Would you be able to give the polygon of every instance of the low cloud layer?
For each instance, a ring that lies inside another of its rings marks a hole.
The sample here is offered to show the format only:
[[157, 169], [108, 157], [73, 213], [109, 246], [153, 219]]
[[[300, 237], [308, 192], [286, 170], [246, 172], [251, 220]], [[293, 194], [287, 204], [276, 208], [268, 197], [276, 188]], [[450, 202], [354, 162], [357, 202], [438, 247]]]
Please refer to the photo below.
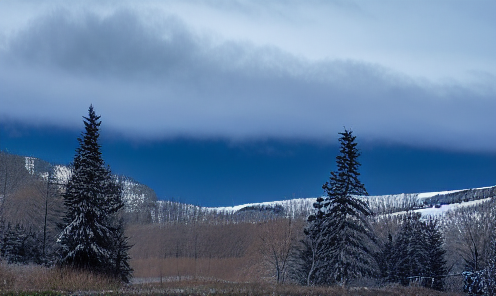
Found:
[[104, 13], [84, 10], [53, 9], [12, 30], [3, 32], [0, 53], [0, 121], [14, 120], [34, 124], [45, 124], [78, 128], [88, 107], [92, 102], [108, 129], [131, 138], [147, 140], [178, 137], [219, 138], [242, 140], [265, 138], [299, 139], [323, 141], [332, 140], [344, 126], [352, 128], [362, 139], [415, 146], [447, 149], [496, 152], [496, 91], [494, 74], [483, 70], [474, 72], [475, 79], [464, 81], [454, 79], [441, 82], [418, 77], [370, 60], [350, 58], [313, 59], [270, 44], [264, 46], [249, 40], [230, 40], [194, 29], [179, 15], [122, 8], [111, 8]]

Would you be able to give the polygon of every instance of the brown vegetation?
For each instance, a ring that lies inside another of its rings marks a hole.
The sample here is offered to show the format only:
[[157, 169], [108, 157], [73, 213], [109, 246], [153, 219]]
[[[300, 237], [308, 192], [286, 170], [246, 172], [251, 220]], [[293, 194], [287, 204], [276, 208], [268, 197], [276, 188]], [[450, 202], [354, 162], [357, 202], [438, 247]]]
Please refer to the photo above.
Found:
[[233, 283], [214, 281], [177, 281], [158, 284], [144, 284], [134, 287], [134, 291], [142, 295], [248, 295], [252, 296], [273, 295], [298, 296], [302, 295], [315, 296], [319, 295], [340, 296], [441, 296], [459, 296], [464, 295], [459, 293], [445, 293], [419, 287], [404, 287], [398, 286], [378, 288], [349, 288], [347, 289], [339, 287], [308, 287], [285, 284], [281, 285], [264, 283]]
[[261, 295], [306, 295], [311, 296], [315, 295], [344, 296], [374, 296], [378, 295], [385, 296], [441, 296], [450, 295], [455, 296], [464, 294], [458, 293], [444, 293], [418, 287], [406, 287], [396, 286], [377, 288], [352, 288], [344, 289], [340, 287], [308, 287], [286, 284], [275, 284], [254, 282], [250, 283], [238, 283], [223, 281], [194, 279], [184, 280], [172, 280], [160, 282], [129, 285], [123, 285], [107, 278], [90, 273], [56, 268], [46, 268], [38, 266], [28, 266], [8, 265], [0, 264], [0, 295], [130, 295], [182, 295], [249, 295], [254, 296]]
[[[278, 268], [280, 277], [285, 277], [287, 283], [293, 283], [287, 274], [288, 270], [283, 267], [283, 261], [287, 260], [287, 254], [299, 247], [299, 242], [302, 237], [305, 221], [301, 219], [292, 220], [285, 218], [279, 218], [256, 223], [223, 224], [219, 225], [191, 223], [187, 224], [147, 225], [129, 225], [127, 233], [133, 246], [130, 251], [131, 259], [131, 264], [134, 269], [134, 276], [137, 280], [145, 278], [164, 283], [179, 281], [207, 279], [219, 281], [275, 284], [277, 280]], [[374, 220], [372, 226], [378, 237], [379, 245], [385, 243], [388, 234], [397, 232], [400, 226], [401, 220], [399, 216], [389, 215]], [[446, 279], [446, 287], [451, 294], [462, 290], [463, 280], [462, 276], [454, 276]], [[450, 248], [451, 242], [446, 245]], [[456, 254], [453, 249], [452, 255]]]
[[134, 276], [138, 278], [193, 277], [212, 278], [231, 281], [248, 281], [261, 278], [259, 249], [261, 229], [260, 225], [251, 223], [217, 225], [193, 224], [157, 225], [137, 225], [129, 226], [127, 233], [133, 246], [130, 252], [132, 266], [134, 270]]
[[0, 262], [0, 294], [17, 293], [31, 291], [57, 291], [67, 293], [78, 291], [102, 291], [115, 290], [120, 288], [121, 284], [112, 279], [86, 272], [72, 270], [68, 269], [52, 268], [48, 268], [37, 265], [8, 265]]

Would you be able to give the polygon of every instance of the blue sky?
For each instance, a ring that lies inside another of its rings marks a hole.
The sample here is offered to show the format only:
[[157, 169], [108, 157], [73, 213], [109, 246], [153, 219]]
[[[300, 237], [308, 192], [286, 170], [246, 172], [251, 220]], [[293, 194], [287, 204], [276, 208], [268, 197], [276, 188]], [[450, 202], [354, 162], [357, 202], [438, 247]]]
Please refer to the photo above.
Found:
[[115, 173], [126, 174], [155, 189], [160, 198], [175, 198], [208, 206], [312, 196], [322, 193], [321, 186], [334, 168], [338, 133], [346, 126], [354, 131], [362, 151], [362, 179], [371, 194], [441, 190], [496, 185], [496, 51], [494, 1], [254, 1], [58, 1], [4, 1], [0, 1], [0, 149], [43, 158], [56, 163], [71, 162], [87, 108], [93, 103], [103, 122], [102, 141], [105, 159]]

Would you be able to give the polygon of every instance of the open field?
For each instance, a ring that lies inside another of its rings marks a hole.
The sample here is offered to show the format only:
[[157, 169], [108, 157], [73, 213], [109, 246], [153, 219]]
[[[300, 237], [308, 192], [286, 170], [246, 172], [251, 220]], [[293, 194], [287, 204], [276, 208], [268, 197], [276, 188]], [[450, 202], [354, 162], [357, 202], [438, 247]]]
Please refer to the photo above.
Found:
[[267, 295], [306, 295], [310, 296], [317, 295], [327, 295], [336, 296], [341, 295], [348, 296], [371, 296], [378, 295], [391, 296], [402, 295], [406, 296], [415, 295], [421, 296], [426, 295], [464, 295], [462, 294], [444, 293], [417, 287], [400, 287], [368, 288], [353, 288], [345, 289], [338, 287], [307, 287], [292, 285], [279, 285], [263, 283], [231, 283], [211, 281], [176, 281], [158, 284], [145, 284], [133, 286], [129, 292], [130, 294], [151, 295], [244, 295], [248, 296]]
[[146, 279], [137, 279], [131, 284], [125, 285], [91, 273], [77, 272], [65, 269], [49, 268], [34, 266], [7, 265], [2, 263], [0, 267], [0, 295], [122, 295], [169, 295], [173, 296], [198, 295], [238, 295], [242, 296], [273, 295], [306, 295], [310, 296], [317, 295], [372, 296], [376, 295], [393, 296], [399, 295], [408, 296], [463, 295], [455, 293], [444, 293], [417, 287], [406, 287], [396, 286], [376, 288], [353, 288], [345, 289], [338, 287], [308, 287], [286, 284], [279, 285], [259, 282], [241, 283], [202, 279], [175, 278], [149, 279], [155, 282], [145, 283]]

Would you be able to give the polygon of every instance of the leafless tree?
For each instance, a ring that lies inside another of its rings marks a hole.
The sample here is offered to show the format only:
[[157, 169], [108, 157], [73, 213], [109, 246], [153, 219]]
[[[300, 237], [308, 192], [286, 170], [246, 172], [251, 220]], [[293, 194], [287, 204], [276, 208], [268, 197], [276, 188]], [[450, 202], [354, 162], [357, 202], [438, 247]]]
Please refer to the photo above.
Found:
[[288, 271], [288, 266], [292, 258], [295, 254], [296, 247], [299, 240], [302, 227], [297, 222], [300, 220], [295, 220], [291, 217], [288, 217], [264, 222], [260, 224], [261, 230], [260, 236], [261, 242], [260, 250], [264, 260], [275, 275], [276, 283], [284, 283], [287, 277]]
[[489, 258], [491, 240], [495, 225], [495, 205], [494, 201], [489, 201], [476, 206], [461, 208], [452, 212], [448, 213], [444, 220], [445, 222], [445, 233], [447, 244], [448, 254], [452, 254], [450, 259], [457, 271], [463, 270], [467, 265], [475, 271], [485, 268]]

